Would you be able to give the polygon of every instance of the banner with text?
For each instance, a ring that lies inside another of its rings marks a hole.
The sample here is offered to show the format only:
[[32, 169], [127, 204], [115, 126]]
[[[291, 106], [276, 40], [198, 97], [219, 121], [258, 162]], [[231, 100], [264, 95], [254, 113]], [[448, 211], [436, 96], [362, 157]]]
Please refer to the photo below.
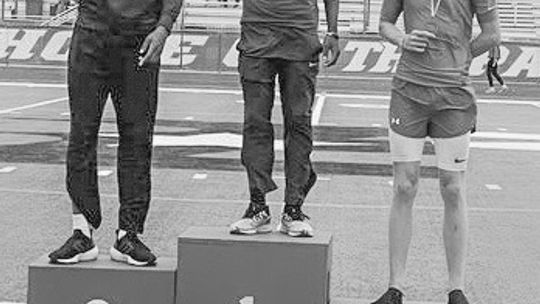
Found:
[[[237, 57], [236, 44], [238, 40], [238, 34], [214, 33], [200, 33], [178, 32], [171, 35], [168, 39], [162, 54], [162, 66], [166, 69], [181, 69], [201, 71], [235, 71], [237, 64]], [[31, 28], [5, 28], [0, 30], [0, 63], [17, 64], [42, 64], [57, 65], [66, 63], [71, 34], [70, 30]], [[395, 70], [400, 54], [397, 47], [378, 38], [356, 37], [341, 39], [342, 55], [336, 66], [327, 70], [325, 74], [334, 75], [364, 76], [371, 75], [391, 75]], [[511, 43], [504, 43], [501, 48], [501, 58], [499, 62], [499, 71], [503, 76], [523, 80], [540, 79], [540, 46]], [[470, 70], [471, 76], [484, 76], [487, 59], [487, 53], [473, 59]]]

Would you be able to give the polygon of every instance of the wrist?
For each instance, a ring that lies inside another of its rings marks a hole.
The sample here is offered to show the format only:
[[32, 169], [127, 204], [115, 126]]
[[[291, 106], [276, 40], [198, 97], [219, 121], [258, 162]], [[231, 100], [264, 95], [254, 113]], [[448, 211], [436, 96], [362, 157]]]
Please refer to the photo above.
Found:
[[328, 31], [326, 34], [327, 37], [331, 37], [337, 39], [339, 39], [339, 36], [337, 32], [333, 31]]
[[157, 31], [160, 31], [166, 33], [167, 36], [170, 35], [171, 32], [170, 31], [165, 25], [161, 24], [159, 24], [156, 28]]

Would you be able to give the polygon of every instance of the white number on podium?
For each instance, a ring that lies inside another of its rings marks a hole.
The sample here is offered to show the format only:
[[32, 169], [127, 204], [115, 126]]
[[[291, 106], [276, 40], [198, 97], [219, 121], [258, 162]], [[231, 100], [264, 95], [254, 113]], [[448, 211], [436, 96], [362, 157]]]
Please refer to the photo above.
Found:
[[109, 303], [103, 300], [99, 299], [94, 299], [90, 301], [86, 304], [109, 304]]
[[240, 300], [238, 304], [255, 304], [255, 298], [252, 296], [247, 296], [245, 297]]

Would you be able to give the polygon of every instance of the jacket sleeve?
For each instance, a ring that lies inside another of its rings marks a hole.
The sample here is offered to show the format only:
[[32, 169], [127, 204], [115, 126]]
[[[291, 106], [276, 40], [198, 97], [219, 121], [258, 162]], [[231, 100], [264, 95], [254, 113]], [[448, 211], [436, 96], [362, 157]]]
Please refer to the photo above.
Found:
[[159, 20], [157, 24], [163, 26], [171, 33], [172, 27], [178, 16], [182, 8], [183, 0], [163, 0], [162, 8]]

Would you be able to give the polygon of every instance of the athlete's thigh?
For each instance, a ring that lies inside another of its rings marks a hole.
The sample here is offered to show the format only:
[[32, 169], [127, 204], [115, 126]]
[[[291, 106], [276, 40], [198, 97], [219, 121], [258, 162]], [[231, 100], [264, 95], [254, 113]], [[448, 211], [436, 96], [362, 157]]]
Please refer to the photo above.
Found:
[[313, 60], [307, 61], [281, 60], [279, 67], [279, 79], [281, 98], [284, 117], [293, 116], [311, 117], [311, 111], [315, 96], [316, 79], [319, 69], [318, 57], [314, 56]]
[[448, 138], [434, 138], [435, 152], [436, 152], [438, 167], [443, 170], [450, 171], [465, 171], [468, 164], [470, 145], [470, 140], [471, 132], [464, 133], [466, 134]]
[[429, 96], [424, 96], [426, 91], [414, 84], [397, 79], [393, 80], [393, 86], [391, 94], [390, 106], [388, 114], [388, 122], [391, 129], [395, 132], [406, 137], [417, 138], [425, 138], [428, 134], [428, 124], [432, 111], [428, 105], [429, 101]]
[[254, 118], [266, 120], [270, 120], [274, 100], [275, 82], [275, 78], [277, 73], [275, 60], [271, 59], [245, 56], [241, 53], [239, 56], [239, 71], [241, 83], [243, 91], [245, 120], [251, 120]]
[[391, 129], [389, 129], [389, 138], [391, 158], [394, 163], [399, 162], [420, 162], [421, 160], [425, 139], [426, 138], [413, 138], [404, 136], [397, 133]]

